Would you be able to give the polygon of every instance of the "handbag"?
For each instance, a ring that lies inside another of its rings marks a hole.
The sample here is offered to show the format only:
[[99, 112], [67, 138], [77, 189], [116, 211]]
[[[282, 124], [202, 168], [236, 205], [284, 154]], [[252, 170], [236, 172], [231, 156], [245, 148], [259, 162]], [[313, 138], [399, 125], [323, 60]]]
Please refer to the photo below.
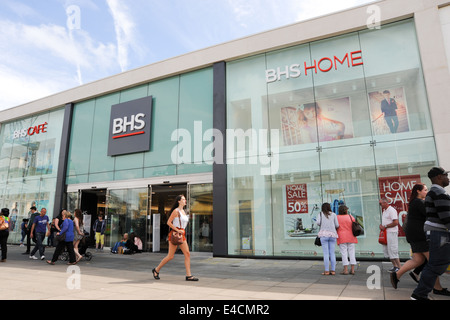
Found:
[[8, 218], [3, 218], [2, 221], [3, 222], [0, 226], [0, 231], [3, 231], [8, 229], [9, 227], [9, 223]]
[[63, 234], [56, 235], [56, 240], [59, 242], [65, 241], [66, 237], [66, 232]]
[[362, 229], [360, 225], [356, 222], [356, 218], [354, 222], [352, 218], [350, 217], [352, 216], [349, 216], [352, 222], [352, 232], [355, 237], [361, 235], [362, 231]]
[[170, 242], [175, 245], [180, 245], [184, 242], [183, 239], [183, 235], [180, 233], [172, 229], [170, 237]]
[[[184, 242], [183, 238], [183, 234], [180, 233], [174, 230], [171, 230], [170, 232], [169, 239], [172, 244], [177, 246], [182, 244]], [[181, 226], [181, 220], [180, 213], [178, 210], [178, 216], [180, 224]]]
[[387, 245], [387, 237], [386, 230], [380, 230], [380, 232], [378, 242], [383, 245]]
[[319, 236], [316, 236], [315, 241], [314, 239], [314, 244], [317, 246], [321, 246], [321, 241]]
[[321, 241], [319, 236], [318, 235], [315, 239], [314, 244], [317, 246], [321, 246]]

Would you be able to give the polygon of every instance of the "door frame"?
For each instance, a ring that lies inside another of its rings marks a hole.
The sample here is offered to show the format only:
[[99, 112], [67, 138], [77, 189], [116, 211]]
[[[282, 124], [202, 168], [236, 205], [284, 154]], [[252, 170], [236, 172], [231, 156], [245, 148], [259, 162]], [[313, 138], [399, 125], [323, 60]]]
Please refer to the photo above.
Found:
[[[147, 216], [148, 217], [147, 221], [151, 221], [147, 226], [147, 234], [150, 234], [153, 230], [150, 229], [155, 226], [153, 226], [154, 220], [152, 216], [151, 215], [151, 211], [153, 192], [158, 192], [158, 190], [154, 191], [156, 189], [154, 188], [159, 188], [163, 189], [164, 187], [169, 188], [171, 187], [169, 186], [183, 186], [186, 190], [185, 194], [183, 191], [183, 193], [188, 200], [189, 188], [189, 183], [184, 182], [182, 183], [158, 184], [159, 185], [148, 185], [149, 195], [148, 199]], [[154, 244], [152, 240], [152, 245], [150, 249], [150, 245], [148, 249], [153, 251], [153, 246]], [[162, 220], [161, 218], [159, 228], [161, 231]], [[189, 209], [190, 204], [188, 201], [186, 208]], [[161, 239], [161, 234], [160, 237]]]
[[[79, 189], [76, 191], [72, 191], [72, 193], [78, 193], [76, 209], [77, 208], [81, 209], [83, 213], [83, 215], [86, 211], [82, 210], [83, 192], [84, 194], [91, 193], [98, 193], [102, 191], [105, 193], [105, 211], [104, 213], [106, 216], [107, 212], [106, 213], [107, 205], [107, 200], [106, 196], [107, 190], [106, 188], [99, 188], [95, 189], [91, 188], [92, 189]], [[98, 214], [98, 201], [97, 203], [97, 209], [95, 213], [91, 212], [88, 214], [92, 217], [91, 218], [90, 224], [88, 232], [89, 232], [89, 237], [91, 240], [91, 242], [95, 235], [93, 231], [93, 225]], [[86, 231], [86, 226], [84, 226], [84, 227]], [[95, 214], [95, 217], [92, 216]]]
[[156, 177], [140, 179], [120, 180], [115, 181], [95, 182], [84, 183], [67, 185], [66, 193], [73, 192], [78, 192], [79, 190], [98, 189], [123, 189], [146, 188], [150, 185], [180, 184], [190, 184], [213, 183], [213, 172], [206, 172], [208, 173], [188, 174], [184, 175], [168, 176]]

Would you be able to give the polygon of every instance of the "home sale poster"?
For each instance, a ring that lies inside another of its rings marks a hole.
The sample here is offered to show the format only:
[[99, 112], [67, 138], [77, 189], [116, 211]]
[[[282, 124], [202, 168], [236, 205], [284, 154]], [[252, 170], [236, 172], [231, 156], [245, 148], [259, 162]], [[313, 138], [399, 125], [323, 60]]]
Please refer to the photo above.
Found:
[[403, 176], [399, 176], [385, 177], [379, 178], [379, 184], [380, 194], [381, 198], [385, 197], [390, 205], [396, 209], [398, 213], [399, 219], [399, 236], [405, 236], [402, 226], [406, 218], [407, 213], [409, 205], [409, 201], [411, 194], [413, 186], [418, 183], [421, 183], [420, 175], [407, 175]]

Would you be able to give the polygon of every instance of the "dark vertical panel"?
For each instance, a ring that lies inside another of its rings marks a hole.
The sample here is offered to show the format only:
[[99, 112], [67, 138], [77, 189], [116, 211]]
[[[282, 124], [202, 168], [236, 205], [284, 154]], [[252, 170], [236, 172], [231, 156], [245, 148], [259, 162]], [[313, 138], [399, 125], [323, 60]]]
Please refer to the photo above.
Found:
[[59, 213], [64, 203], [66, 184], [65, 185], [68, 160], [69, 147], [71, 131], [72, 121], [72, 116], [73, 112], [74, 104], [70, 103], [65, 105], [65, 108], [60, 146], [60, 151], [58, 161], [58, 166], [55, 197], [53, 217], [56, 217]]
[[222, 161], [217, 160], [213, 165], [213, 256], [225, 256], [228, 254], [227, 225], [227, 178], [226, 155], [226, 66], [225, 62], [219, 62], [214, 64], [213, 69], [214, 74], [213, 93], [213, 127], [222, 133], [223, 140], [222, 151], [223, 157]]

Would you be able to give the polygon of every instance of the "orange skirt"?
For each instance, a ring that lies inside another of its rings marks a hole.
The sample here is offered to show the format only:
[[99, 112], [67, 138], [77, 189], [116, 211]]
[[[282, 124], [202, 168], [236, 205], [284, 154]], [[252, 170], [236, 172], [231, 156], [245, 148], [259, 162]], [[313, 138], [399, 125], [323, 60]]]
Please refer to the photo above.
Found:
[[[171, 240], [172, 232], [175, 230], [170, 230], [168, 238], [169, 243]], [[183, 242], [186, 242], [185, 232], [183, 235]], [[179, 228], [179, 230], [184, 230], [186, 229]]]

